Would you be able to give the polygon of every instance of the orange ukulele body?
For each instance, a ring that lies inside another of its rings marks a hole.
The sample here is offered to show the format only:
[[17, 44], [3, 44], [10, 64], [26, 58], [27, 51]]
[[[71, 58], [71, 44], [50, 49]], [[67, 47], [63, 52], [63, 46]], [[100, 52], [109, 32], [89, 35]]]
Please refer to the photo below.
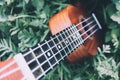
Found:
[[[52, 34], [55, 35], [57, 33], [70, 26], [73, 24], [77, 24], [78, 23], [83, 19], [85, 18], [85, 14], [83, 10], [79, 7], [80, 8], [77, 8], [71, 5], [70, 5], [64, 9], [52, 17], [51, 18], [49, 21], [49, 27]], [[67, 58], [70, 62], [75, 62], [80, 60], [81, 59], [89, 56], [96, 55], [97, 51], [97, 48], [99, 44], [98, 42], [100, 42], [97, 39], [96, 34], [86, 40], [83, 44], [70, 54]], [[4, 71], [0, 71], [0, 75], [6, 74], [5, 73], [10, 71], [12, 69], [16, 68], [18, 66], [17, 63], [15, 63], [11, 66], [6, 67], [7, 63], [8, 64], [14, 61], [13, 57], [12, 59], [7, 60], [2, 62], [0, 62], [0, 69], [4, 67], [6, 68], [3, 69], [5, 69]], [[2, 78], [2, 80], [21, 80], [23, 77], [23, 75], [21, 71], [19, 70], [16, 71], [16, 72], [12, 74], [7, 76], [7, 77]], [[88, 34], [86, 34], [83, 36], [84, 38], [88, 36]], [[77, 27], [80, 28], [84, 26], [80, 25]], [[86, 31], [84, 30], [81, 31], [82, 33]]]

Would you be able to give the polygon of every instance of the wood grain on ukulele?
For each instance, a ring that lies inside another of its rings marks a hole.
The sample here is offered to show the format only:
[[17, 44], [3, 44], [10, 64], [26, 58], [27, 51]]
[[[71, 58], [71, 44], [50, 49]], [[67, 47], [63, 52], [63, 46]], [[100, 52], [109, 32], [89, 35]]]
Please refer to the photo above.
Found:
[[[84, 17], [86, 16], [84, 12], [81, 8], [82, 7], [77, 7], [70, 5], [49, 19], [49, 27], [52, 34], [56, 36], [51, 38], [54, 38], [47, 41], [47, 42], [45, 41], [46, 46], [47, 45], [49, 50], [45, 51], [42, 49], [44, 54], [37, 53], [34, 51], [36, 51], [35, 49], [31, 50], [30, 48], [30, 51], [24, 54], [19, 54], [14, 57], [11, 59], [1, 62], [0, 63], [0, 80], [32, 80], [41, 79], [41, 77], [45, 76], [47, 72], [53, 68], [54, 68], [54, 66], [66, 57], [71, 62], [75, 62], [87, 57], [96, 55], [97, 51], [97, 48], [99, 44], [97, 33], [94, 33], [99, 29], [101, 29], [101, 27], [94, 14], [92, 14], [92, 17]], [[54, 40], [56, 37], [57, 35], [57, 38], [60, 42], [59, 37], [60, 37], [64, 38], [60, 35], [62, 35], [63, 31], [68, 31], [71, 36], [68, 39], [70, 39], [70, 43], [68, 40], [69, 45], [73, 48], [74, 49], [70, 50], [71, 49], [67, 44], [67, 39], [65, 39], [59, 43], [62, 43], [58, 45], [53, 44], [55, 49], [61, 49], [55, 54], [54, 52], [56, 51], [51, 51], [54, 49], [49, 48], [52, 45], [48, 45], [50, 41], [53, 41], [53, 43], [55, 43]], [[47, 63], [46, 65], [47, 67], [44, 66], [44, 63], [46, 63], [46, 61], [43, 61], [43, 64], [39, 58], [43, 59], [41, 60], [47, 60], [48, 65]], [[36, 62], [36, 66], [31, 66], [32, 61]], [[25, 58], [25, 57], [30, 54], [31, 56], [30, 55], [31, 60]], [[69, 52], [68, 52], [64, 50], [67, 47], [69, 49]], [[41, 47], [39, 43], [39, 45], [36, 47], [43, 48], [45, 47]], [[55, 55], [60, 54], [61, 57]], [[39, 72], [34, 72], [37, 70], [39, 70]], [[28, 77], [28, 75], [30, 75], [33, 77]], [[45, 59], [42, 58], [41, 56], [45, 57]], [[66, 44], [66, 45], [63, 45], [63, 43]], [[78, 44], [77, 47], [75, 44]], [[54, 63], [52, 62], [49, 61], [54, 61]], [[92, 29], [92, 27], [94, 28], [96, 29]], [[81, 36], [80, 38], [79, 40], [79, 36]], [[74, 44], [73, 45], [70, 45], [70, 44]], [[86, 28], [83, 27], [87, 26], [86, 27]], [[43, 44], [41, 44], [41, 45], [45, 45]], [[74, 23], [74, 26], [71, 25], [73, 25]], [[74, 41], [76, 40], [77, 42]], [[28, 73], [25, 72], [27, 71]], [[93, 20], [93, 24], [92, 22]], [[73, 26], [71, 27], [69, 26]], [[64, 42], [65, 40], [66, 42]], [[39, 50], [38, 52], [40, 52]], [[63, 54], [62, 52], [63, 50]], [[34, 54], [35, 52], [36, 54]], [[39, 55], [40, 57], [38, 57]], [[73, 31], [72, 29], [73, 28]], [[78, 43], [79, 42], [81, 43]], [[50, 52], [47, 52], [48, 51]], [[59, 52], [61, 53], [58, 53]], [[47, 58], [49, 59], [46, 59]]]

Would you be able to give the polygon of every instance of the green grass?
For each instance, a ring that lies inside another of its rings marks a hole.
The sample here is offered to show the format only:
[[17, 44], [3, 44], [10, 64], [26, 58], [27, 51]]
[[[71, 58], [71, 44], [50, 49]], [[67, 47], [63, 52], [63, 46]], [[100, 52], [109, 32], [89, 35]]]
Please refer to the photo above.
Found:
[[[88, 14], [89, 13], [94, 12], [97, 16], [102, 25], [105, 36], [102, 36], [105, 38], [103, 46], [98, 47], [98, 53], [95, 57], [89, 58], [87, 60], [77, 63], [72, 64], [70, 63], [66, 60], [61, 63], [54, 69], [45, 77], [41, 80], [119, 80], [120, 74], [120, 34], [120, 4], [119, 0], [111, 0], [113, 1], [107, 0], [108, 1], [102, 0], [92, 0], [91, 3], [86, 1], [82, 3]], [[47, 37], [49, 37], [49, 34], [48, 21], [50, 17], [65, 7], [69, 4], [69, 2], [65, 0], [1, 0], [0, 3], [0, 60], [5, 60], [12, 57], [13, 56], [18, 53], [26, 51], [29, 48], [35, 45], [43, 40]], [[94, 6], [89, 6], [92, 5]]]

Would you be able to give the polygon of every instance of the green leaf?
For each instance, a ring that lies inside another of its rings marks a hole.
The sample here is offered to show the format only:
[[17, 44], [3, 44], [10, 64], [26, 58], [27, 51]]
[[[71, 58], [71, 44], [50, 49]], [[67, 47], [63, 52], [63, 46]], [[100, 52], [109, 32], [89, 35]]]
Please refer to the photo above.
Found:
[[114, 34], [119, 37], [120, 33], [120, 29], [116, 28], [114, 29], [112, 29], [112, 34]]
[[110, 32], [106, 32], [105, 39], [106, 44], [107, 42], [111, 41], [112, 37], [110, 35], [111, 33]]
[[[111, 25], [108, 25], [109, 30], [110, 29], [114, 29], [117, 28], [118, 24], [112, 21], [110, 24]], [[109, 31], [108, 30], [108, 32], [109, 32]]]
[[11, 39], [8, 39], [8, 42], [6, 39], [2, 39], [1, 41], [0, 39], [0, 53], [1, 51], [0, 57], [2, 57], [9, 53], [9, 57], [11, 55], [15, 55], [16, 51], [16, 50], [13, 43], [12, 44]]
[[119, 12], [120, 10], [120, 1], [118, 1], [114, 4], [116, 5], [116, 8]]
[[111, 16], [117, 11], [114, 4], [109, 4], [106, 9], [109, 15], [110, 16]]
[[25, 0], [25, 1], [28, 5], [29, 0]]
[[38, 10], [36, 11], [41, 11], [39, 10], [43, 9], [44, 4], [44, 0], [32, 0], [32, 2], [33, 6]]
[[32, 23], [31, 21], [29, 25], [34, 26], [36, 27], [40, 25], [40, 21], [37, 19], [38, 20], [33, 20]]
[[15, 1], [13, 0], [5, 0], [7, 4], [8, 5], [9, 5]]
[[116, 13], [111, 16], [111, 19], [119, 24], [120, 24], [120, 11], [117, 11]]

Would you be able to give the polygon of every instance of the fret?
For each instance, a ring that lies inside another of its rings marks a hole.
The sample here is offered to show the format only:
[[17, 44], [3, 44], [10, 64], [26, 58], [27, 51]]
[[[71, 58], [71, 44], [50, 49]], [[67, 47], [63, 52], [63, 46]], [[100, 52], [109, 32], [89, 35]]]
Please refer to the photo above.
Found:
[[76, 31], [76, 34], [78, 38], [76, 42], [77, 46], [81, 45], [83, 42], [83, 40], [79, 31], [75, 25], [74, 24], [75, 28], [74, 27], [73, 32]]
[[[41, 65], [42, 68], [43, 68], [44, 71], [46, 70], [47, 67], [49, 68], [50, 67], [51, 69], [49, 59], [47, 57], [43, 49], [42, 49], [42, 46], [40, 44], [38, 44], [41, 49], [42, 50], [43, 54], [45, 57], [47, 61], [45, 64]], [[46, 44], [46, 41], [45, 41], [45, 44]], [[46, 67], [43, 66], [46, 65]], [[49, 46], [47, 45], [47, 46]], [[48, 63], [48, 64], [47, 63]], [[47, 65], [46, 64], [47, 64]]]
[[[55, 65], [57, 63], [58, 65], [59, 63], [56, 57], [55, 56], [55, 54], [53, 50], [57, 51], [56, 50], [56, 47], [53, 47], [55, 48], [51, 50], [53, 55], [55, 58], [56, 62]], [[52, 37], [50, 37], [51, 41], [55, 44], [54, 39], [53, 41]]]
[[58, 36], [55, 35], [55, 38], [58, 40], [59, 44], [57, 44], [57, 47], [56, 47], [58, 51], [58, 53], [56, 53], [56, 57], [58, 61], [59, 60], [62, 58], [63, 59], [62, 55], [60, 53], [60, 49], [61, 51], [62, 47], [60, 43], [60, 40], [59, 41]]
[[67, 53], [65, 49], [67, 48], [67, 45], [64, 43], [65, 37], [63, 39], [62, 34], [63, 33], [59, 33], [59, 38], [61, 38], [62, 42], [61, 40], [61, 45], [63, 49], [62, 51], [61, 49], [61, 54], [64, 58], [66, 54], [66, 57], [68, 53]]
[[[81, 35], [79, 32], [79, 31], [75, 25], [74, 24], [75, 28], [72, 30], [76, 31], [76, 36], [78, 37], [77, 44], [80, 45], [82, 43], [81, 40], [82, 40]], [[79, 41], [79, 40], [80, 40], [80, 41]]]
[[73, 42], [75, 46], [75, 49], [79, 44], [78, 39], [76, 38], [79, 38], [75, 36], [75, 35], [77, 31], [75, 30], [76, 28], [77, 27], [73, 25], [71, 30], [73, 34], [73, 36], [72, 36], [75, 41]]
[[[78, 31], [74, 31], [74, 33], [72, 30], [77, 27], [73, 26], [72, 26], [70, 30], [71, 30], [71, 34], [73, 35], [70, 36], [74, 38], [73, 39], [71, 43], [72, 44], [74, 45], [72, 51], [78, 46], [78, 43], [76, 42], [78, 37], [76, 36], [76, 32]], [[75, 37], [73, 37], [73, 36], [74, 36]]]
[[[32, 72], [36, 79], [37, 78], [37, 76], [41, 75], [42, 76], [45, 75], [43, 68], [42, 68], [41, 64], [39, 63], [39, 60], [38, 60], [37, 55], [38, 55], [38, 53], [40, 54], [40, 52], [42, 52], [39, 48], [35, 50], [32, 49], [30, 48], [30, 50], [32, 52], [33, 56], [34, 56], [35, 60], [29, 64], [28, 65], [32, 71]], [[37, 50], [38, 52], [36, 52]], [[36, 52], [36, 53], [33, 52]], [[36, 54], [37, 53], [37, 55]], [[40, 74], [38, 75], [38, 74]], [[39, 47], [39, 46], [38, 46]], [[39, 51], [38, 51], [39, 50]], [[39, 71], [39, 72], [38, 72]]]
[[[67, 56], [69, 51], [67, 46], [65, 42], [64, 41], [66, 38], [64, 34], [63, 33], [62, 31], [60, 34], [59, 32], [59, 35], [62, 39], [63, 41], [61, 43], [63, 48], [64, 49], [60, 51], [62, 56], [64, 57]], [[64, 58], [63, 57], [63, 59], [64, 59]]]
[[[71, 37], [71, 41], [74, 41], [72, 40], [77, 39], [75, 38], [77, 37], [73, 38], [75, 33], [77, 32], [75, 31], [76, 32], [72, 32], [72, 30], [74, 26], [71, 26], [69, 30], [70, 34], [71, 34], [70, 37]], [[77, 44], [76, 43], [75, 45], [76, 41], [75, 41], [70, 44], [74, 47], [71, 49], [74, 49]]]
[[66, 33], [65, 35], [65, 31], [66, 30], [62, 31], [62, 35], [65, 40], [65, 45], [67, 45], [67, 48], [66, 46], [65, 50], [67, 54], [66, 55], [71, 52], [70, 51], [70, 50], [68, 46], [69, 42], [68, 44], [68, 39], [66, 39], [67, 37]]
[[71, 36], [70, 38], [71, 34], [69, 33], [69, 29], [66, 29], [66, 33], [68, 36], [69, 43], [68, 47], [70, 50], [70, 54], [73, 48], [73, 47], [74, 46], [70, 45], [72, 41]]
[[[38, 66], [39, 65], [40, 66], [39, 62], [36, 55], [34, 53], [33, 49], [30, 48], [30, 52], [31, 51], [33, 55], [35, 60], [31, 63], [29, 65], [30, 68], [32, 68], [31, 70]], [[33, 67], [33, 65], [34, 65], [34, 66]], [[30, 66], [31, 66], [32, 67], [30, 67]]]
[[[46, 42], [47, 44], [50, 49], [46, 54], [47, 56], [48, 59], [49, 57], [49, 61], [51, 68], [52, 69], [53, 69], [53, 65], [52, 65], [50, 60], [51, 56], [53, 59], [55, 57], [51, 50], [52, 50], [52, 49], [48, 43], [46, 40]], [[54, 62], [55, 62], [55, 61], [54, 60]]]

